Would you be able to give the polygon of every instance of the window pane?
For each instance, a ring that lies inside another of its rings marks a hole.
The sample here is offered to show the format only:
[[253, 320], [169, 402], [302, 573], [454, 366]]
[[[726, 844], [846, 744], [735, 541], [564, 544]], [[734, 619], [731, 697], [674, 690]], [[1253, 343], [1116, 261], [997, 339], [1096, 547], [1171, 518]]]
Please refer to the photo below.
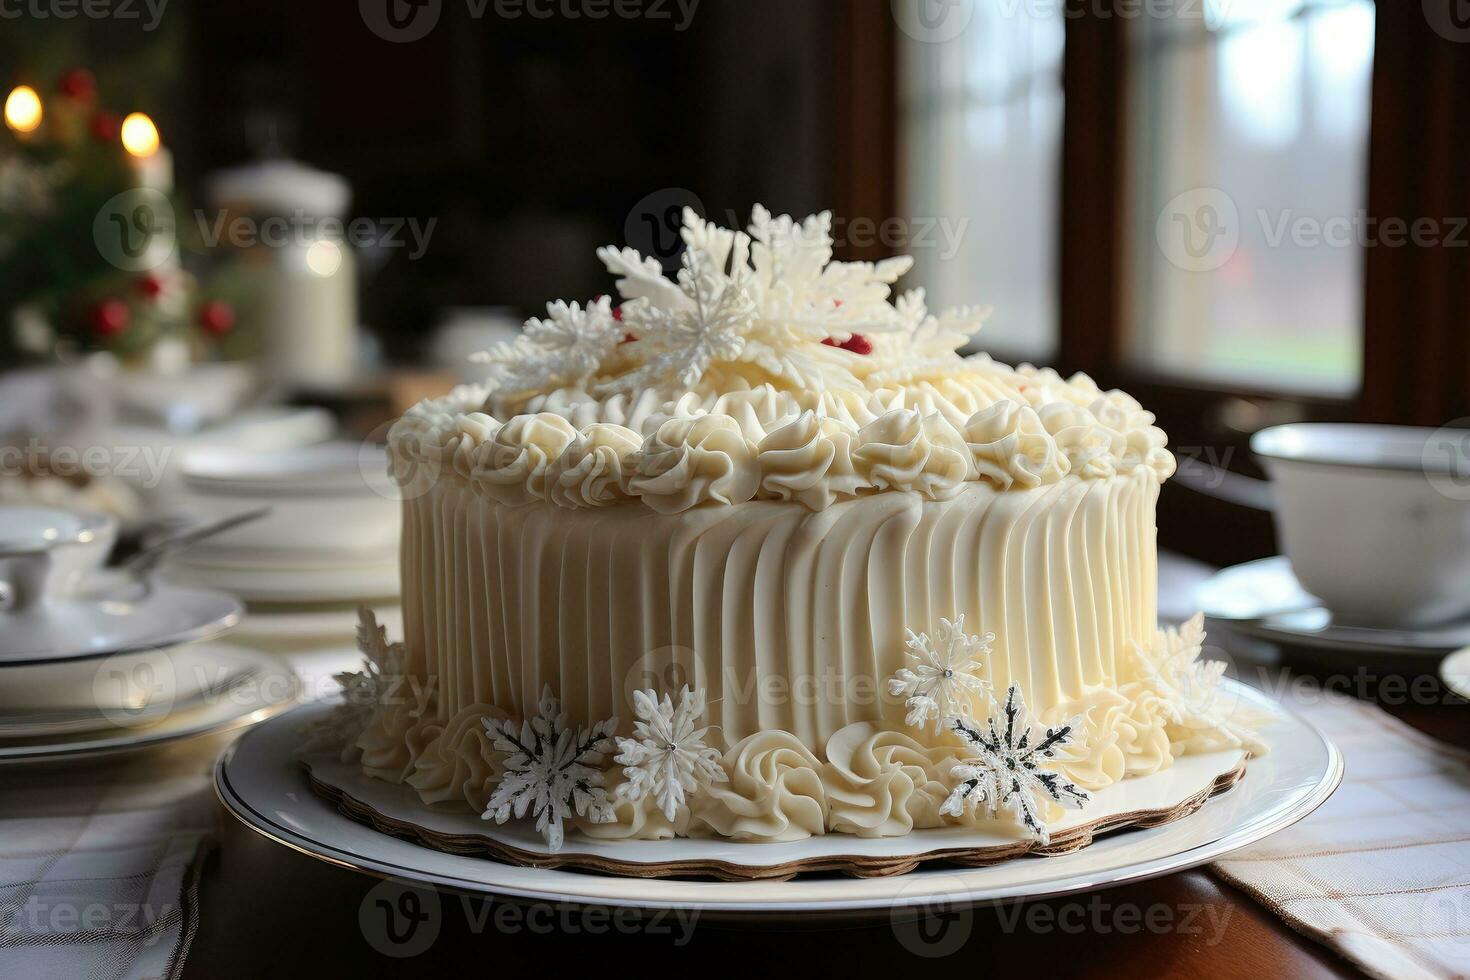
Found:
[[1345, 394], [1357, 388], [1361, 367], [1361, 270], [1364, 217], [1374, 14], [1371, 0], [1308, 4], [1283, 0], [1230, 0], [1206, 5], [1208, 15], [1185, 29], [1140, 18], [1135, 33], [1130, 175], [1133, 198], [1131, 356], [1136, 363], [1171, 374]]
[[[1063, 44], [1061, 4], [975, 4], [970, 19], [959, 35], [943, 40], [922, 40], [901, 31], [900, 144], [903, 148], [902, 209], [913, 230], [908, 248], [917, 262], [909, 282], [926, 287], [931, 306], [986, 305], [993, 310], [976, 341], [980, 347], [1033, 358], [1049, 357], [1056, 345], [1056, 238], [1058, 171], [1062, 118], [1061, 68]], [[926, 226], [933, 228], [927, 242], [919, 238]]]

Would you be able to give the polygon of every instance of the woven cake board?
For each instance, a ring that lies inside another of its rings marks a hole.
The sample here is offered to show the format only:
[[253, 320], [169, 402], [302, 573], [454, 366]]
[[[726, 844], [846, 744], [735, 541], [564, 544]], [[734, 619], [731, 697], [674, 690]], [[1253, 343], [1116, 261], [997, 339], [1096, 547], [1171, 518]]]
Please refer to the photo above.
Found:
[[1071, 853], [1091, 844], [1100, 835], [1131, 828], [1153, 828], [1189, 816], [1244, 777], [1248, 756], [1240, 749], [1177, 758], [1171, 768], [1148, 776], [1129, 778], [1093, 794], [1089, 806], [1052, 825], [1049, 844], [1007, 835], [1000, 829], [944, 828], [915, 831], [902, 837], [862, 838], [846, 834], [829, 834], [786, 843], [741, 842], [722, 838], [679, 838], [662, 841], [599, 840], [570, 832], [561, 851], [551, 851], [526, 819], [501, 826], [484, 820], [465, 805], [425, 805], [410, 788], [373, 778], [329, 755], [308, 756], [300, 761], [311, 788], [347, 816], [378, 831], [447, 853], [479, 856], [525, 867], [575, 869], [631, 877], [710, 877], [723, 880], [784, 880], [804, 872], [836, 872], [860, 878], [905, 874], [928, 862], [975, 868], [1032, 855], [1044, 857]]

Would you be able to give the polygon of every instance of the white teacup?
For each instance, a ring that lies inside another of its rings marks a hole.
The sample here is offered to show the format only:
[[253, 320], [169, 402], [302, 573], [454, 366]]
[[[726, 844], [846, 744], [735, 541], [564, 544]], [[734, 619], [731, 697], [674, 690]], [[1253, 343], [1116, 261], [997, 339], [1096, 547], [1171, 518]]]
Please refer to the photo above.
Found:
[[117, 523], [113, 517], [41, 507], [0, 506], [0, 613], [18, 612], [44, 599], [66, 599], [76, 597], [82, 590], [86, 577], [104, 564], [116, 539]]
[[1276, 523], [1294, 572], [1302, 585], [1344, 621], [1376, 626], [1423, 626], [1450, 621], [1470, 614], [1470, 440], [1453, 439], [1446, 430], [1342, 423], [1298, 423], [1264, 429], [1252, 438], [1251, 449], [1264, 460], [1274, 486]]

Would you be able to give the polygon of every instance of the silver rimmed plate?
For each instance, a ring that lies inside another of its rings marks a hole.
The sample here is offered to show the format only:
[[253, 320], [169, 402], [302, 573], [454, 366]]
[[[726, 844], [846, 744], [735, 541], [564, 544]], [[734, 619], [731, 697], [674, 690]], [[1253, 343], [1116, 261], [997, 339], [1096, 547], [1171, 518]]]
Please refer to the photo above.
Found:
[[[1194, 814], [1159, 827], [1099, 837], [1091, 846], [1063, 856], [1022, 858], [984, 868], [962, 869], [924, 866], [908, 874], [875, 878], [796, 877], [790, 880], [705, 881], [627, 877], [514, 866], [485, 858], [441, 852], [381, 833], [338, 812], [333, 805], [309, 791], [295, 754], [301, 726], [326, 707], [315, 703], [272, 720], [240, 737], [216, 764], [216, 791], [225, 807], [252, 830], [295, 850], [343, 867], [419, 885], [545, 901], [645, 908], [688, 908], [716, 914], [833, 914], [864, 917], [939, 901], [968, 903], [1019, 897], [1032, 898], [1088, 891], [1161, 875], [1205, 863], [1295, 823], [1327, 799], [1342, 777], [1342, 755], [1309, 723], [1283, 712], [1264, 734], [1272, 753], [1251, 761], [1245, 778]], [[1233, 684], [1233, 689], [1247, 702], [1269, 710], [1273, 704], [1265, 696]], [[906, 847], [900, 837], [891, 846]]]
[[114, 572], [99, 573], [88, 584], [86, 593], [74, 599], [45, 599], [18, 613], [0, 613], [0, 683], [4, 683], [4, 671], [8, 668], [167, 647], [215, 636], [238, 624], [244, 608], [238, 599], [222, 591], [157, 581], [145, 585]]
[[[228, 651], [216, 651], [217, 674], [206, 686], [192, 690], [188, 698], [174, 699], [165, 692], [133, 706], [104, 711], [109, 727], [88, 729], [70, 734], [57, 733], [51, 736], [0, 740], [0, 766], [69, 764], [141, 750], [169, 743], [228, 732], [271, 718], [295, 704], [300, 694], [300, 680], [278, 657], [236, 646]], [[126, 682], [139, 685], [141, 678], [132, 677]], [[159, 679], [151, 674], [146, 681], [153, 684]]]
[[1434, 627], [1397, 629], [1354, 625], [1335, 621], [1331, 613], [1300, 586], [1285, 555], [1225, 568], [1198, 587], [1195, 601], [1209, 618], [1228, 623], [1230, 628], [1244, 635], [1269, 642], [1352, 652], [1430, 655], [1470, 646], [1470, 622], [1463, 621]]

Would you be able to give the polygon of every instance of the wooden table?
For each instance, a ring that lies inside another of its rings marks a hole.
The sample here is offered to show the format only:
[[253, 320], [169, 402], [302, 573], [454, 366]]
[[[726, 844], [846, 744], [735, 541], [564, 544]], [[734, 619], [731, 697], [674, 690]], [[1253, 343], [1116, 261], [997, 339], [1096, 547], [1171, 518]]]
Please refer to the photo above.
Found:
[[[222, 845], [207, 861], [199, 890], [200, 924], [184, 968], [185, 977], [365, 976], [377, 971], [469, 971], [485, 974], [603, 969], [609, 955], [634, 970], [727, 964], [741, 973], [787, 970], [792, 963], [813, 962], [825, 976], [869, 976], [880, 970], [1042, 968], [1048, 976], [1320, 977], [1360, 975], [1355, 967], [1325, 947], [1298, 935], [1254, 901], [1200, 869], [1068, 899], [957, 910], [933, 909], [921, 920], [805, 924], [791, 923], [613, 919], [607, 912], [451, 895], [406, 897], [399, 887], [298, 854], [254, 834], [221, 811]], [[1385, 705], [1412, 725], [1462, 745], [1470, 743], [1470, 705]], [[417, 933], [403, 916], [395, 916], [404, 945], [388, 940], [385, 908], [421, 910], [437, 900], [439, 913], [422, 918]], [[432, 936], [426, 950], [406, 959], [384, 954], [407, 951]]]

